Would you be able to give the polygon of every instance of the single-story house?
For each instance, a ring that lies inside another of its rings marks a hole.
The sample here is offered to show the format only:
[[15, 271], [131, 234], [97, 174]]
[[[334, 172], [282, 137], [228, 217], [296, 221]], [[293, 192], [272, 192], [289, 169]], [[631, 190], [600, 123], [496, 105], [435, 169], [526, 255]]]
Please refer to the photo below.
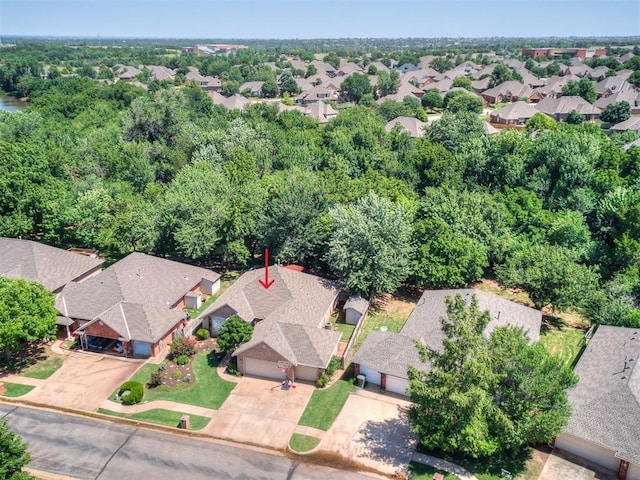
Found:
[[309, 104], [303, 109], [303, 113], [317, 121], [320, 124], [325, 124], [338, 115], [338, 111], [334, 109], [331, 105], [323, 102], [316, 102]]
[[485, 330], [485, 334], [490, 334], [496, 327], [511, 326], [521, 327], [527, 334], [530, 342], [537, 342], [539, 338], [542, 315], [540, 311], [515, 303], [498, 296], [474, 289], [452, 289], [448, 290], [429, 290], [425, 291], [399, 333], [392, 333], [384, 331], [377, 331], [370, 334], [353, 358], [354, 370], [355, 375], [364, 375], [368, 383], [380, 386], [380, 390], [405, 395], [409, 384], [407, 371], [409, 365], [427, 371], [430, 365], [421, 361], [416, 346], [417, 341], [437, 351], [442, 351], [445, 336], [442, 330], [441, 319], [447, 316], [446, 298], [461, 295], [469, 304], [473, 295], [477, 297], [479, 308], [490, 312], [492, 318]]
[[514, 102], [522, 98], [528, 99], [533, 92], [532, 88], [517, 81], [506, 81], [498, 85], [482, 92], [481, 95], [489, 105], [495, 105], [496, 103], [507, 102]]
[[200, 295], [213, 295], [220, 287], [220, 275], [210, 270], [139, 253], [132, 253], [95, 276], [81, 283], [68, 283], [56, 298], [56, 307], [62, 316], [68, 319], [76, 326], [82, 348], [104, 350], [113, 348], [119, 353], [131, 356], [155, 356], [177, 336], [191, 334], [195, 326], [195, 321], [189, 321], [188, 314], [183, 309], [188, 305], [196, 306]]
[[357, 325], [367, 312], [369, 308], [370, 302], [360, 296], [352, 295], [347, 300], [344, 305], [343, 309], [345, 313], [345, 323], [353, 325]]
[[557, 121], [564, 121], [573, 110], [585, 116], [586, 120], [590, 121], [599, 118], [601, 110], [579, 96], [563, 96], [559, 98], [546, 97], [536, 104], [536, 110], [545, 114], [551, 117]]
[[505, 106], [490, 113], [490, 117], [491, 123], [502, 125], [519, 126], [524, 126], [526, 122], [537, 112], [534, 106], [522, 101], [519, 101]]
[[248, 92], [250, 97], [262, 97], [262, 87], [265, 82], [263, 81], [252, 81], [250, 82], [245, 82], [239, 87], [239, 91], [242, 93]]
[[640, 480], [640, 368], [636, 365], [640, 360], [640, 331], [636, 328], [599, 326], [574, 369], [579, 378], [578, 384], [567, 392], [572, 409], [572, 415], [565, 429], [555, 440], [556, 447], [617, 472], [620, 480]]
[[611, 104], [626, 101], [631, 106], [631, 114], [634, 115], [640, 114], [640, 93], [634, 90], [623, 90], [605, 97], [601, 97], [594, 102], [594, 106], [603, 110]]
[[426, 133], [424, 128], [427, 124], [427, 123], [412, 117], [401, 116], [391, 120], [385, 125], [385, 130], [390, 133], [396, 125], [400, 125], [400, 127], [408, 132], [410, 136], [414, 138], [423, 137]]
[[632, 131], [637, 133], [640, 132], [640, 117], [630, 117], [630, 118], [622, 122], [616, 124], [611, 127], [612, 131], [622, 132], [627, 131]]
[[245, 107], [252, 103], [247, 98], [239, 94], [235, 94], [225, 99], [221, 104], [229, 110], [244, 110]]
[[38, 281], [48, 290], [57, 294], [68, 282], [80, 282], [100, 272], [100, 267], [104, 260], [94, 253], [85, 254], [69, 251], [32, 241], [12, 238], [0, 237], [0, 276], [16, 279], [23, 278], [32, 281]]
[[214, 335], [218, 333], [223, 323], [234, 314], [255, 327], [251, 340], [239, 347], [232, 355], [237, 358], [239, 371], [246, 375], [278, 379], [304, 380], [314, 382], [323, 373], [332, 357], [336, 354], [341, 333], [333, 330], [328, 322], [336, 306], [340, 286], [334, 282], [302, 272], [298, 269], [271, 265], [268, 270], [269, 278], [275, 282], [266, 290], [259, 281], [265, 279], [265, 268], [257, 269], [246, 272], [200, 315], [198, 321]]
[[[99, 273], [104, 259], [100, 258], [97, 253], [83, 250], [69, 251], [27, 240], [0, 237], [0, 276], [17, 279], [22, 278], [32, 281], [38, 281], [48, 290], [54, 293], [60, 292], [66, 284], [73, 282], [78, 283]], [[58, 316], [56, 322], [59, 328], [66, 332], [67, 339], [71, 337], [71, 332], [74, 325], [69, 319], [63, 316]]]

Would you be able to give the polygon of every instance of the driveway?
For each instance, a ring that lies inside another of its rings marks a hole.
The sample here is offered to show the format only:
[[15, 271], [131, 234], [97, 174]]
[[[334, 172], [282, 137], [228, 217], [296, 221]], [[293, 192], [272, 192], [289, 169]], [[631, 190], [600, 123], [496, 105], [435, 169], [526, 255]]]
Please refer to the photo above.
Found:
[[617, 480], [616, 472], [611, 471], [563, 451], [555, 449], [549, 456], [538, 479], [539, 480], [564, 480], [568, 479], [575, 480], [590, 480], [594, 479], [603, 480]]
[[71, 352], [65, 359], [61, 368], [22, 398], [31, 401], [59, 407], [92, 411], [96, 411], [107, 398], [143, 364], [144, 360], [127, 359], [105, 355], [79, 352]]
[[416, 442], [405, 415], [405, 409], [409, 406], [410, 401], [365, 390], [359, 390], [351, 395], [331, 428], [326, 434], [320, 444], [320, 449], [339, 453], [375, 470], [391, 475], [406, 475], [406, 468], [415, 449]]
[[280, 381], [254, 378], [248, 376], [233, 380], [239, 382], [220, 409], [215, 413], [213, 419], [202, 432], [218, 438], [222, 438], [244, 443], [266, 446], [278, 449], [286, 448], [300, 418], [314, 390], [314, 386], [308, 384], [296, 383], [294, 388], [282, 391]]

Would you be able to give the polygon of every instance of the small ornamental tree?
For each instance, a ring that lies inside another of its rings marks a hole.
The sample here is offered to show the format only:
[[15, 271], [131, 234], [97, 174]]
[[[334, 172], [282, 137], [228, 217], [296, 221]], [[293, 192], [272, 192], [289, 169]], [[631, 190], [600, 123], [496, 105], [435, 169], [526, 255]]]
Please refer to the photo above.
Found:
[[189, 357], [195, 354], [196, 350], [197, 342], [195, 338], [186, 336], [182, 336], [174, 339], [170, 346], [170, 354], [171, 358], [176, 359], [183, 355]]
[[224, 322], [218, 334], [217, 341], [219, 348], [224, 352], [232, 352], [241, 344], [250, 340], [253, 332], [253, 328], [251, 324], [246, 322], [236, 315], [234, 315]]
[[0, 418], [0, 479], [27, 479], [34, 478], [26, 474], [21, 472], [22, 467], [28, 464], [31, 459], [25, 443], [16, 433], [11, 430], [6, 420]]
[[604, 122], [610, 123], [614, 124], [622, 122], [630, 118], [631, 114], [631, 108], [629, 103], [625, 101], [620, 102], [616, 102], [609, 105], [604, 109], [600, 117], [600, 119]]
[[54, 295], [37, 282], [32, 282], [22, 279], [11, 279], [4, 277], [0, 277], [0, 348], [4, 353], [4, 359], [9, 361], [12, 352], [18, 350], [24, 342], [32, 342], [37, 340], [54, 338], [56, 327], [55, 322], [57, 314], [54, 304], [55, 299]]

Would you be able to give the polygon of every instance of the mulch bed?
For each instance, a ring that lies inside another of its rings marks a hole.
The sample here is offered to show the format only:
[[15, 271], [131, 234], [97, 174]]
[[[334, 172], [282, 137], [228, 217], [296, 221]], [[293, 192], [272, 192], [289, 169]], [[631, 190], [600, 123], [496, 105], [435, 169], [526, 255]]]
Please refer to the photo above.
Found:
[[[178, 365], [168, 356], [163, 362], [165, 369], [160, 371], [162, 381], [162, 385], [157, 387], [151, 387], [161, 389], [174, 390], [180, 388], [186, 388], [194, 382], [192, 363], [198, 353], [203, 351], [210, 352], [218, 346], [214, 338], [201, 341], [198, 342], [196, 355], [192, 356], [187, 364], [183, 365]], [[185, 378], [189, 378], [191, 381], [185, 381]]]

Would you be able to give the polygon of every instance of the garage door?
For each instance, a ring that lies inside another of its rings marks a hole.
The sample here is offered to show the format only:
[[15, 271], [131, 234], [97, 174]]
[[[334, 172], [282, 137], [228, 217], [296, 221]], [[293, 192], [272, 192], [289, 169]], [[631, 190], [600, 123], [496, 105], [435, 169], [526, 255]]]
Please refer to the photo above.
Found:
[[295, 380], [302, 380], [311, 382], [315, 382], [318, 377], [318, 369], [314, 367], [302, 366], [296, 366], [295, 369]]
[[144, 356], [148, 357], [151, 356], [151, 344], [146, 342], [139, 342], [137, 341], [133, 343], [133, 352], [134, 356]]
[[245, 373], [248, 375], [260, 377], [271, 378], [281, 380], [285, 379], [285, 373], [278, 367], [276, 362], [254, 359], [244, 357], [245, 367]]
[[408, 379], [401, 378], [393, 376], [387, 375], [386, 384], [386, 391], [396, 393], [402, 395], [406, 395], [406, 391], [409, 386], [409, 382]]
[[555, 446], [561, 449], [609, 469], [617, 471], [619, 466], [619, 459], [615, 458], [614, 452], [572, 435], [565, 433], [560, 435], [556, 439]]
[[368, 366], [360, 365], [360, 374], [365, 375], [366, 377], [366, 382], [373, 384], [380, 385], [381, 380], [381, 376], [379, 372], [375, 368]]
[[627, 480], [640, 480], [640, 465], [632, 464], [630, 463], [627, 475]]

